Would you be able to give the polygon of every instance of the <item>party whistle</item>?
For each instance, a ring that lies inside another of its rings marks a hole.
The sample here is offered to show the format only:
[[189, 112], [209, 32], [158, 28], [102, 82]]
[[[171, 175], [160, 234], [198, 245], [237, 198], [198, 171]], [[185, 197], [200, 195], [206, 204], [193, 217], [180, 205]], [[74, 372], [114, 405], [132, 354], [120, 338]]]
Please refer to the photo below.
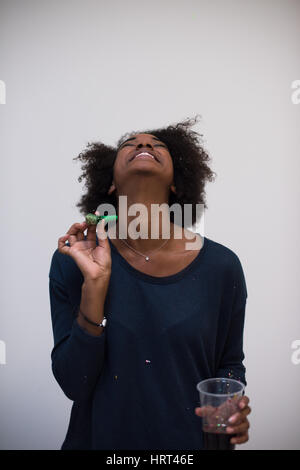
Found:
[[87, 224], [90, 225], [96, 225], [98, 224], [100, 220], [104, 219], [108, 221], [113, 220], [117, 220], [118, 216], [114, 215], [106, 215], [106, 216], [89, 213], [89, 214], [86, 215], [85, 219]]

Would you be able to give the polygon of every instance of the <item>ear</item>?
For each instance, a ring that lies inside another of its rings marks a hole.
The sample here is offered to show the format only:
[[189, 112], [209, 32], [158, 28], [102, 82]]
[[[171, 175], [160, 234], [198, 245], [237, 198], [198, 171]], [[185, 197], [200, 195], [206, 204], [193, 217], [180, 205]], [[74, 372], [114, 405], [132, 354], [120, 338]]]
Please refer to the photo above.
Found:
[[114, 184], [114, 183], [113, 181], [109, 189], [107, 194], [110, 195], [114, 190], [115, 192], [116, 188]]
[[172, 192], [176, 193], [176, 186], [175, 185], [171, 185], [170, 188]]

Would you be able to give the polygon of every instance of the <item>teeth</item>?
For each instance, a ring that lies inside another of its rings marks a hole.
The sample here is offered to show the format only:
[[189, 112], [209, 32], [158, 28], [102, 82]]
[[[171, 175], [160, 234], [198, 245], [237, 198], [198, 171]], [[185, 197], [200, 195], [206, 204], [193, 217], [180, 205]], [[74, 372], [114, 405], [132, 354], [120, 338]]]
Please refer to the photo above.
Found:
[[136, 156], [136, 157], [140, 155], [146, 155], [152, 157], [154, 160], [154, 158], [151, 154], [144, 152], [141, 153], [137, 155]]

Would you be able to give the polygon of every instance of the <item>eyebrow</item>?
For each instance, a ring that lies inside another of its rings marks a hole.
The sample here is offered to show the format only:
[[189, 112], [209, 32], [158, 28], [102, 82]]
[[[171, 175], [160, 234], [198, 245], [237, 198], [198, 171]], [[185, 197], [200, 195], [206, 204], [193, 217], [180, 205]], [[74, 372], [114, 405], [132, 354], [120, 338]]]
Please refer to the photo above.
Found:
[[[136, 138], [137, 137], [134, 137], [130, 138], [124, 141], [120, 146], [120, 147], [124, 144], [129, 141], [135, 140]], [[150, 137], [154, 140], [159, 141], [159, 142], [163, 143], [165, 142], [163, 142], [159, 139], [155, 137]], [[167, 144], [163, 144], [165, 145]]]

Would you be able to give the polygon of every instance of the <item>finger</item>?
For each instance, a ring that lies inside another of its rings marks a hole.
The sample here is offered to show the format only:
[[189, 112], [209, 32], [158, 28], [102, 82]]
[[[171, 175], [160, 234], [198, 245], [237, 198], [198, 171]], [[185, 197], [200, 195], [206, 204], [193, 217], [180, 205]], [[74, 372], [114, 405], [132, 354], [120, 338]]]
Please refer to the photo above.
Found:
[[81, 224], [80, 222], [80, 227], [78, 232], [77, 235], [77, 240], [80, 241], [84, 240], [85, 237], [84, 232], [85, 231], [87, 227], [87, 223], [86, 222], [82, 222]]
[[109, 243], [107, 239], [107, 234], [104, 228], [106, 223], [107, 223], [105, 219], [101, 219], [101, 220], [97, 226], [97, 234], [99, 242], [99, 245], [103, 247], [108, 247], [106, 246], [110, 244]]
[[249, 429], [250, 425], [250, 424], [248, 420], [245, 420], [244, 422], [236, 426], [230, 426], [226, 428], [226, 433], [231, 434], [242, 434], [246, 432]]
[[87, 240], [92, 241], [96, 243], [96, 229], [97, 225], [95, 224], [88, 224], [87, 227]]
[[251, 412], [251, 408], [250, 407], [246, 407], [241, 411], [234, 414], [228, 419], [228, 423], [229, 422], [231, 426], [232, 424], [236, 425], [244, 421], [245, 417]]
[[[83, 223], [77, 223], [73, 224], [67, 232], [68, 235], [69, 233], [69, 242], [71, 247], [78, 241], [84, 239], [83, 231], [84, 231], [86, 227], [86, 223], [85, 222]], [[78, 237], [79, 234], [79, 239]]]
[[238, 404], [241, 409], [245, 408], [249, 403], [249, 397], [245, 396], [244, 396], [239, 400]]
[[247, 431], [246, 433], [236, 436], [230, 439], [230, 443], [233, 444], [241, 444], [247, 442], [249, 439], [249, 435]]
[[211, 406], [207, 406], [205, 407], [199, 407], [195, 408], [195, 414], [198, 416], [202, 417], [206, 417], [212, 415], [216, 410], [216, 408]]
[[69, 255], [69, 253], [70, 247], [65, 245], [65, 243], [68, 239], [69, 238], [69, 234], [66, 234], [58, 239], [58, 251], [63, 254]]

